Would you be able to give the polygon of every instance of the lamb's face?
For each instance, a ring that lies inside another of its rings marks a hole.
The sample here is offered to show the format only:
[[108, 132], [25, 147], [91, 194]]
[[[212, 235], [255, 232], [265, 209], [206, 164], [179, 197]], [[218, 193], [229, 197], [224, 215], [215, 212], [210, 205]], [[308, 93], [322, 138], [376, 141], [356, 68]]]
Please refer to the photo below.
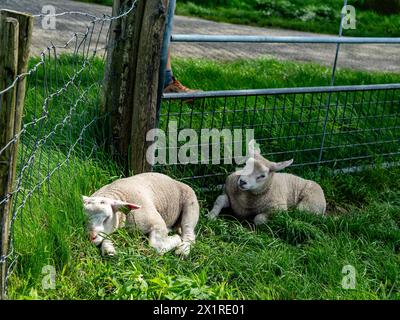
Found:
[[269, 173], [270, 173], [270, 169], [258, 161], [253, 158], [249, 158], [246, 163], [245, 167], [241, 170], [239, 172], [238, 186], [240, 190], [247, 191], [256, 191], [262, 189], [268, 179]]
[[239, 174], [238, 185], [239, 189], [246, 191], [252, 191], [256, 192], [262, 190], [267, 182], [269, 181], [268, 177], [269, 178], [272, 172], [279, 171], [289, 166], [293, 163], [293, 159], [287, 161], [279, 162], [272, 162], [264, 158], [259, 155], [257, 155], [258, 158], [251, 157], [247, 160], [244, 168], [237, 173]]
[[123, 207], [127, 207], [130, 209], [137, 209], [141, 206], [117, 200], [104, 197], [89, 197], [83, 196], [83, 203], [85, 212], [88, 218], [87, 230], [91, 241], [96, 245], [100, 245], [104, 239], [104, 236], [111, 234], [118, 226], [118, 219], [117, 212]]

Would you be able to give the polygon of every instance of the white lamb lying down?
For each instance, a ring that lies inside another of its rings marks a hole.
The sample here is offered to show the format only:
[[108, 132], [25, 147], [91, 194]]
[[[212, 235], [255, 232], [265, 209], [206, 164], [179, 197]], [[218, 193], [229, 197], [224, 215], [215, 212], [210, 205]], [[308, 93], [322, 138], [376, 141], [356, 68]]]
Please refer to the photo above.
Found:
[[[110, 234], [125, 224], [130, 227], [134, 227], [149, 235], [149, 243], [161, 254], [176, 248], [176, 254], [189, 255], [191, 245], [195, 240], [195, 229], [199, 216], [199, 206], [197, 198], [193, 190], [188, 186], [165, 175], [157, 173], [144, 173], [127, 178], [117, 180], [101, 188], [89, 197], [83, 196], [83, 202], [85, 211], [88, 216], [88, 230], [91, 241], [97, 246], [101, 245], [101, 251], [103, 255], [115, 255], [115, 249], [112, 242], [103, 237]], [[181, 235], [168, 236], [168, 231], [173, 228], [181, 228]], [[123, 207], [130, 210], [126, 217], [123, 211]]]
[[224, 189], [224, 194], [220, 195], [216, 200], [213, 209], [209, 212], [208, 217], [212, 219], [217, 217], [220, 213], [222, 208], [231, 207], [234, 213], [238, 218], [247, 219], [253, 218], [255, 224], [262, 224], [266, 222], [269, 215], [273, 212], [279, 210], [287, 210], [291, 208], [296, 208], [300, 210], [318, 214], [325, 214], [326, 210], [326, 202], [323, 190], [320, 185], [313, 181], [304, 179], [291, 174], [281, 173], [275, 173], [291, 165], [294, 159], [277, 163], [266, 160], [254, 146], [255, 142], [253, 139], [249, 144], [249, 153], [254, 156], [248, 159], [245, 167], [241, 170], [232, 174], [227, 177]]

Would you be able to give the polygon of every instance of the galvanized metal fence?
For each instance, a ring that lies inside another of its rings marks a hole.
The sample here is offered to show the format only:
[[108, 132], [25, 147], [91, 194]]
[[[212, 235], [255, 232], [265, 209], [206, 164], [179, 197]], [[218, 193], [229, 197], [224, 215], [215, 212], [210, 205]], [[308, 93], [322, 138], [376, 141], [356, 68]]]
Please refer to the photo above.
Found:
[[[204, 128], [215, 128], [219, 130], [216, 134], [216, 140], [209, 139], [210, 146], [220, 143], [222, 129], [228, 129], [232, 132], [236, 129], [254, 129], [254, 135], [266, 157], [278, 161], [294, 158], [295, 162], [293, 166], [298, 172], [300, 168], [318, 169], [322, 166], [341, 171], [351, 171], [379, 162], [387, 164], [400, 161], [400, 84], [385, 84], [381, 85], [337, 86], [324, 87], [226, 91], [203, 92], [190, 94], [165, 94], [160, 115], [160, 127], [169, 135], [176, 135], [175, 131], [168, 130], [172, 123], [176, 124], [176, 131], [189, 128], [194, 129], [200, 138]], [[189, 181], [193, 179], [201, 185], [213, 183], [223, 183], [227, 173], [234, 170], [235, 164], [233, 159], [224, 159], [224, 150], [220, 152], [221, 164], [195, 165], [175, 163], [167, 165], [156, 165], [157, 170], [170, 173]], [[187, 142], [184, 140], [171, 148], [178, 148]], [[189, 98], [193, 100], [189, 106], [186, 102]], [[168, 155], [171, 146], [166, 146]], [[224, 166], [224, 161], [233, 164]], [[233, 144], [239, 141], [232, 140]]]
[[[239, 42], [244, 43], [327, 43], [336, 44], [335, 58], [332, 64], [332, 73], [330, 86], [323, 87], [289, 88], [254, 90], [211, 91], [191, 94], [164, 94], [159, 114], [159, 126], [169, 134], [176, 135], [176, 132], [167, 132], [172, 121], [177, 123], [177, 132], [186, 128], [193, 128], [200, 137], [204, 128], [231, 129], [254, 129], [255, 137], [265, 156], [277, 161], [294, 158], [295, 162], [292, 168], [328, 168], [343, 172], [355, 171], [380, 162], [387, 166], [398, 164], [400, 159], [400, 129], [398, 119], [400, 115], [400, 84], [334, 86], [339, 53], [341, 44], [400, 44], [400, 38], [363, 38], [342, 36], [344, 15], [342, 15], [338, 36], [298, 37], [285, 37], [229, 35], [206, 35], [190, 34], [170, 35], [172, 42], [188, 42], [229, 43]], [[212, 165], [195, 165], [166, 162], [169, 164], [157, 164], [155, 170], [168, 173], [189, 181], [196, 181], [201, 186], [224, 182], [224, 176], [233, 169], [234, 165]], [[179, 145], [165, 146], [167, 155], [170, 148], [178, 148], [186, 142], [178, 142]], [[218, 157], [223, 161], [223, 149]], [[192, 99], [192, 105], [184, 103]], [[227, 163], [233, 163], [234, 159], [228, 159]], [[169, 3], [174, 6], [174, 0]]]

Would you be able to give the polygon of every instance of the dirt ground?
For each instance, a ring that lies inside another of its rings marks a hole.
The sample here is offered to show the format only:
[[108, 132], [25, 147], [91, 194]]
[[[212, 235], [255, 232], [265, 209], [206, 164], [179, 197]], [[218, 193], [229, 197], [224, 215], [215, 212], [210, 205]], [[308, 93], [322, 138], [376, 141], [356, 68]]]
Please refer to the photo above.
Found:
[[[310, 61], [325, 65], [331, 65], [334, 59], [336, 45], [332, 44], [251, 44], [229, 43], [218, 44], [214, 43], [172, 43], [172, 55], [180, 57], [205, 58], [220, 60], [231, 60], [241, 58], [247, 59], [265, 56], [273, 57], [282, 60]], [[338, 66], [354, 69], [363, 70], [395, 72], [400, 72], [400, 45], [349, 45], [341, 45]], [[304, 32], [267, 28], [263, 28], [214, 22], [196, 18], [176, 16], [174, 22], [174, 34], [214, 34], [247, 35], [292, 36], [320, 36], [322, 35]], [[62, 45], [77, 32], [85, 32], [86, 28], [90, 23], [90, 19], [81, 15], [66, 15], [57, 17], [55, 30], [46, 30], [42, 28], [40, 18], [35, 19], [32, 54], [37, 55], [53, 43]], [[83, 3], [69, 0], [0, 0], [0, 8], [16, 10], [36, 14], [40, 14], [44, 5], [53, 5], [56, 9], [56, 13], [67, 11], [77, 11], [86, 12], [100, 17], [104, 14], [111, 14], [111, 8], [99, 5]], [[104, 31], [99, 40], [99, 47], [103, 48], [105, 44], [106, 33]], [[75, 46], [71, 45], [67, 50], [73, 50]], [[95, 33], [100, 29], [95, 29]]]

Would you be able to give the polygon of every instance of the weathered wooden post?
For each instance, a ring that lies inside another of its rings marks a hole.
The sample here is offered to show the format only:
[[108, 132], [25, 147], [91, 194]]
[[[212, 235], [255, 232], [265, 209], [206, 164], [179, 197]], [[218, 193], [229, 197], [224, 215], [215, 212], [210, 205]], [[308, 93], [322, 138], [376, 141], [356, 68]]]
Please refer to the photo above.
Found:
[[[11, 211], [12, 199], [11, 194], [16, 172], [18, 144], [19, 139], [15, 139], [10, 145], [9, 143], [21, 129], [22, 114], [25, 101], [25, 79], [19, 79], [12, 88], [0, 95], [0, 151], [0, 174], [0, 276], [0, 300], [6, 299], [6, 291], [7, 259], [9, 240]], [[0, 92], [12, 85], [17, 76], [27, 71], [32, 30], [33, 26], [33, 17], [29, 15], [7, 10], [0, 10], [0, 41], [1, 45], [0, 54]]]
[[[148, 131], [156, 126], [157, 107], [159, 91], [159, 74], [163, 39], [168, 0], [137, 0], [134, 14], [129, 14], [122, 18], [114, 20], [111, 27], [108, 45], [107, 61], [103, 94], [103, 110], [110, 113], [110, 121], [113, 140], [113, 152], [128, 171], [138, 173], [151, 170], [151, 166], [146, 160], [146, 135]], [[113, 15], [127, 10], [132, 4], [132, 0], [114, 0]]]

